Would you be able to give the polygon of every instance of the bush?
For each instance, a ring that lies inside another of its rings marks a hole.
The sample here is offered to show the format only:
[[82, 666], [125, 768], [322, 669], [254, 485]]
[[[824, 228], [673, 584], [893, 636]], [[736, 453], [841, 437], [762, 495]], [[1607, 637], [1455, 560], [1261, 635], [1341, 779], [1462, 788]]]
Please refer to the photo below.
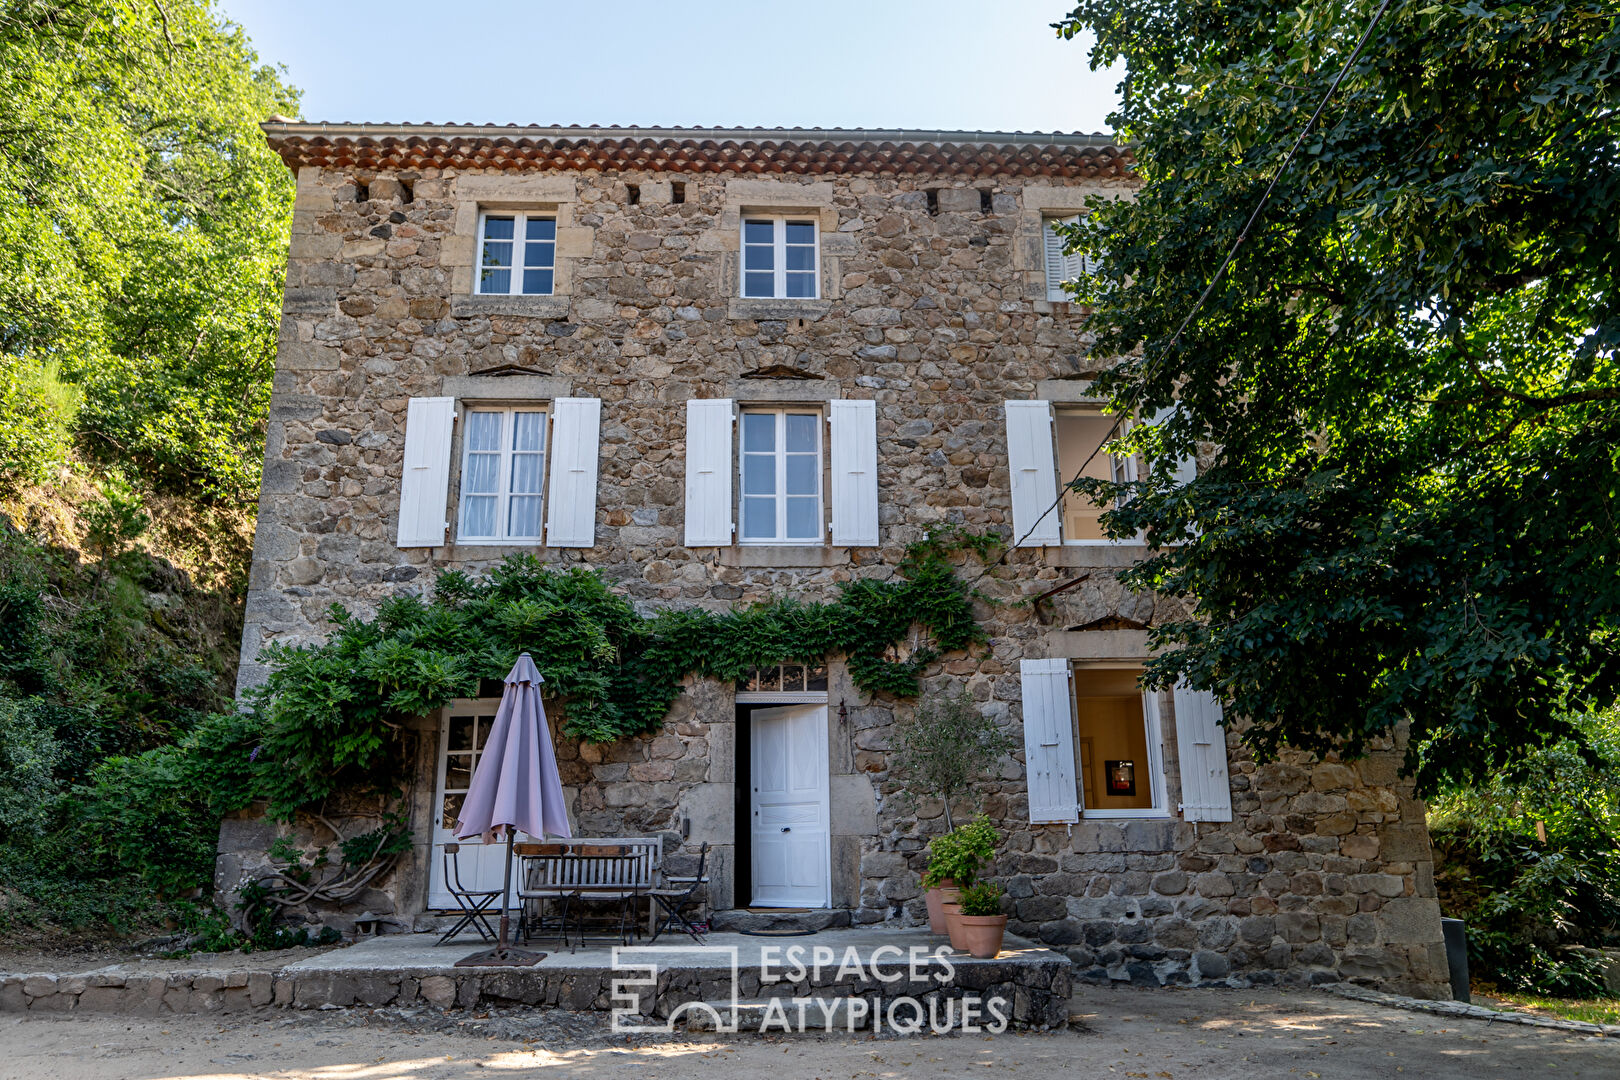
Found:
[[1578, 719], [1594, 751], [1585, 758], [1570, 741], [1536, 752], [1523, 769], [1496, 777], [1486, 785], [1449, 791], [1434, 801], [1429, 821], [1436, 859], [1436, 881], [1445, 914], [1467, 921], [1472, 970], [1479, 977], [1519, 991], [1565, 996], [1596, 996], [1604, 993], [1597, 961], [1569, 947], [1620, 945], [1620, 716], [1613, 713]]
[[999, 837], [988, 817], [982, 814], [972, 821], [932, 840], [929, 845], [929, 860], [922, 879], [924, 888], [936, 888], [942, 881], [951, 880], [964, 890], [976, 881], [979, 870], [993, 859]]
[[962, 889], [959, 901], [961, 914], [976, 917], [985, 917], [1002, 915], [1000, 904], [1003, 893], [1001, 886], [993, 882], [983, 881], [974, 883]]

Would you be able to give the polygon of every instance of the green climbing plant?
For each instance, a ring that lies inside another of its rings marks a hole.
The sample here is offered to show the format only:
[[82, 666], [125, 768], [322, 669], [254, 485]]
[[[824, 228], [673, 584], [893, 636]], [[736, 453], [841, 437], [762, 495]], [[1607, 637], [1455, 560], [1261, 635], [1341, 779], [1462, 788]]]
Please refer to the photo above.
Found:
[[907, 698], [919, 693], [918, 675], [943, 653], [966, 650], [987, 640], [972, 610], [977, 594], [955, 571], [967, 557], [985, 560], [1003, 543], [999, 537], [941, 525], [907, 548], [892, 579], [847, 581], [827, 603], [782, 597], [726, 613], [691, 607], [643, 616], [594, 570], [549, 568], [530, 555], [514, 555], [483, 577], [449, 570], [438, 575], [431, 599], [401, 594], [383, 603], [370, 621], [333, 606], [333, 630], [324, 643], [300, 646], [271, 645], [264, 654], [272, 673], [251, 701], [261, 732], [250, 757], [238, 764], [280, 818], [354, 784], [387, 791], [396, 784], [394, 747], [404, 720], [478, 693], [480, 679], [503, 677], [523, 650], [534, 656], [545, 678], [546, 695], [561, 705], [569, 736], [605, 743], [659, 728], [689, 674], [734, 680], [752, 668], [845, 654], [854, 683], [868, 693]]

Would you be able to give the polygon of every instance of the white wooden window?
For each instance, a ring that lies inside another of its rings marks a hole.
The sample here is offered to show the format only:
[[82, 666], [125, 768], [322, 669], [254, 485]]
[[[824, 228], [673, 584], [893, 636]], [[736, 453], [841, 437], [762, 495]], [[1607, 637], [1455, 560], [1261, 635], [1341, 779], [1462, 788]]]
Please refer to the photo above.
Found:
[[742, 297], [812, 299], [819, 297], [819, 261], [817, 224], [814, 219], [749, 216], [742, 220], [742, 254], [741, 293]]
[[[1065, 485], [1081, 476], [1122, 483], [1137, 480], [1137, 463], [1135, 457], [1120, 457], [1100, 452], [1099, 448], [1107, 441], [1124, 433], [1125, 425], [1115, 432], [1116, 417], [1094, 408], [1064, 408], [1056, 411], [1055, 431], [1059, 482]], [[1103, 544], [1120, 542], [1107, 538], [1100, 521], [1102, 514], [1118, 505], [1117, 500], [1099, 504], [1084, 494], [1064, 488], [1062, 510], [1062, 539], [1065, 544]]]
[[740, 489], [741, 544], [810, 544], [822, 542], [822, 413], [818, 409], [745, 410], [741, 417]]
[[481, 294], [514, 295], [549, 295], [553, 293], [556, 255], [556, 218], [551, 214], [512, 213], [483, 213], [479, 226], [479, 272], [476, 291]]
[[460, 490], [460, 509], [457, 536], [458, 543], [538, 543], [541, 537], [541, 518], [547, 414], [544, 410], [515, 408], [472, 408], [466, 414]]
[[1073, 753], [1083, 817], [1168, 817], [1158, 694], [1139, 688], [1140, 667], [1128, 664], [1079, 662], [1072, 665], [1072, 689], [1074, 713]]
[[1089, 257], [1080, 253], [1065, 253], [1066, 242], [1054, 226], [1076, 224], [1079, 216], [1045, 218], [1043, 222], [1043, 238], [1046, 274], [1047, 296], [1048, 301], [1068, 301], [1073, 299], [1072, 295], [1064, 289], [1064, 283], [1077, 280], [1095, 271], [1096, 263]]

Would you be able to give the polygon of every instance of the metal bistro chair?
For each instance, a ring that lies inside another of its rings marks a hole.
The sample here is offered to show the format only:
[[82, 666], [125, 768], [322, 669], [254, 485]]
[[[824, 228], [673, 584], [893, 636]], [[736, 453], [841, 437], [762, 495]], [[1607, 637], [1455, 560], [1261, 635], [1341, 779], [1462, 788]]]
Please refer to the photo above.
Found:
[[557, 886], [557, 859], [567, 853], [567, 846], [559, 843], [520, 843], [513, 847], [520, 871], [517, 875], [516, 898], [522, 914], [519, 924], [519, 933], [526, 942], [536, 933], [559, 932], [561, 928], [560, 914], [547, 916], [545, 908], [547, 901], [557, 902], [559, 908], [570, 894], [568, 890]]
[[648, 890], [648, 894], [664, 913], [661, 922], [655, 927], [648, 944], [655, 942], [664, 931], [679, 928], [689, 935], [696, 944], [706, 945], [704, 935], [684, 913], [684, 909], [697, 907], [700, 902], [696, 898], [697, 891], [709, 882], [705, 873], [709, 842], [704, 842], [701, 847], [695, 877], [667, 877], [665, 886]]
[[486, 890], [469, 890], [462, 884], [459, 874], [459, 858], [460, 844], [452, 842], [443, 844], [446, 889], [455, 900], [462, 913], [461, 918], [439, 938], [437, 944], [442, 944], [453, 938], [470, 924], [484, 941], [496, 940], [498, 936], [488, 920], [490, 909], [502, 895], [502, 889]]

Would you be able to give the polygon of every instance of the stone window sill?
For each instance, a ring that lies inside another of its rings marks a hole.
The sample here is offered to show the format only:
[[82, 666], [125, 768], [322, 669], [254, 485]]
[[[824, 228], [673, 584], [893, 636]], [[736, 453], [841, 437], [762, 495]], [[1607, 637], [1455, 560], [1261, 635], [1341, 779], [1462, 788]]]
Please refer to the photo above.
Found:
[[732, 297], [728, 302], [727, 314], [729, 319], [770, 320], [803, 319], [814, 321], [824, 317], [831, 309], [832, 301], [825, 299], [788, 299]]
[[510, 315], [540, 318], [561, 318], [569, 313], [570, 298], [566, 295], [529, 296], [470, 295], [457, 295], [451, 299], [451, 317], [472, 317], [498, 315]]
[[1115, 568], [1132, 566], [1148, 556], [1148, 547], [1140, 542], [1094, 544], [1054, 545], [1043, 548], [1041, 561], [1047, 566], [1070, 568], [1104, 567]]
[[760, 545], [756, 546], [733, 546], [719, 549], [719, 565], [734, 568], [816, 568], [849, 565], [848, 549], [825, 546], [776, 546]]

